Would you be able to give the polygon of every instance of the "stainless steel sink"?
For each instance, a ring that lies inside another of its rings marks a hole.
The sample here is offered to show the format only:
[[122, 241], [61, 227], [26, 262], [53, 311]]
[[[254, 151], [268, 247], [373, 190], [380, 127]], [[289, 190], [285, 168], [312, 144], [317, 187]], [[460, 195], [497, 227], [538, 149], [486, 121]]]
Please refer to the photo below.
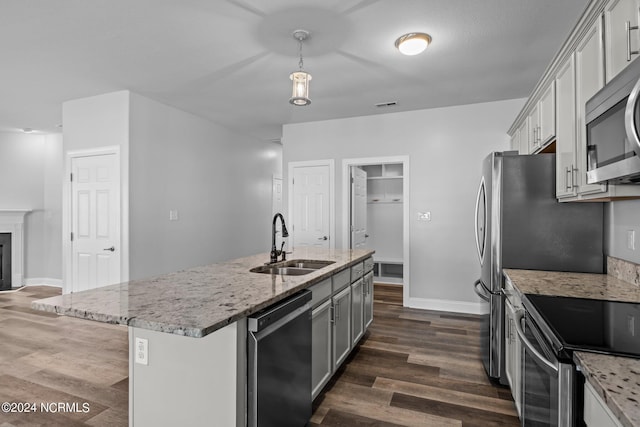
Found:
[[288, 267], [303, 268], [313, 269], [314, 270], [319, 269], [331, 264], [335, 263], [334, 261], [316, 260], [312, 260], [299, 259], [295, 260], [291, 260], [283, 262], [282, 266]]
[[282, 262], [275, 264], [270, 264], [257, 267], [251, 269], [250, 272], [266, 274], [289, 275], [294, 275], [296, 276], [308, 274], [326, 266], [334, 263], [334, 261], [314, 260], [309, 260], [300, 259], [296, 260], [293, 260]]

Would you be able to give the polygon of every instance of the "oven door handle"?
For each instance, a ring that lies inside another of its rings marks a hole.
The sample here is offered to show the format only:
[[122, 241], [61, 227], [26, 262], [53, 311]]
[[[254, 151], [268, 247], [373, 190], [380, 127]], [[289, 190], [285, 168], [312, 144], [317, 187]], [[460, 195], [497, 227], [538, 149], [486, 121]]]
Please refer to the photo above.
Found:
[[522, 328], [522, 321], [525, 316], [524, 310], [519, 310], [516, 312], [515, 323], [514, 321], [517, 334], [523, 344], [527, 350], [531, 352], [532, 356], [545, 366], [550, 370], [557, 374], [559, 370], [558, 366], [547, 359], [536, 349], [526, 337], [524, 332]]

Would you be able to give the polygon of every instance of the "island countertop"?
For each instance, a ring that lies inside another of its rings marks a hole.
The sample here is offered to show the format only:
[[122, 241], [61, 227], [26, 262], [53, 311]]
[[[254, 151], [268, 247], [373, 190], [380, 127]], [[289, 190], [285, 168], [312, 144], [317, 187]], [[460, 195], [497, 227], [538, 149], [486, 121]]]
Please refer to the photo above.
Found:
[[62, 295], [33, 302], [31, 308], [74, 317], [199, 338], [207, 335], [237, 320], [248, 316], [359, 262], [372, 255], [374, 251], [312, 248], [301, 248], [288, 255], [288, 259], [306, 259], [335, 261], [334, 263], [306, 275], [289, 276], [253, 273], [249, 269], [266, 264], [270, 254], [265, 253], [188, 269], [151, 278]]

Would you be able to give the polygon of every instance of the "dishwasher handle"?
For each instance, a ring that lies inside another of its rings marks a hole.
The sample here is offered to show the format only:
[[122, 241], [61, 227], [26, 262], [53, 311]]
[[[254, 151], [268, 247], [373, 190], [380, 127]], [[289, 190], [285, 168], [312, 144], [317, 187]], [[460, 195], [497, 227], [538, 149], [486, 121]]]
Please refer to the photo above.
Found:
[[[247, 327], [249, 332], [258, 332], [263, 330], [275, 323], [286, 317], [286, 318], [297, 317], [290, 315], [295, 312], [299, 314], [300, 311], [304, 311], [309, 308], [312, 297], [312, 292], [305, 289], [282, 301], [278, 302], [273, 305], [262, 310], [248, 317]], [[299, 309], [304, 307], [304, 310]]]

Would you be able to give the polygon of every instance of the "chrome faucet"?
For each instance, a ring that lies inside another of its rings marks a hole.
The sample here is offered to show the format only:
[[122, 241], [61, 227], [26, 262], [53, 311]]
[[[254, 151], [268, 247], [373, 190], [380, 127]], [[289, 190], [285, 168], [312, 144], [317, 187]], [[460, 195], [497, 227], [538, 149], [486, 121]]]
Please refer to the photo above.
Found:
[[281, 247], [279, 250], [276, 247], [275, 239], [276, 231], [276, 222], [279, 217], [282, 225], [282, 238], [289, 236], [285, 223], [285, 221], [281, 213], [276, 213], [273, 218], [272, 227], [272, 245], [270, 255], [270, 263], [274, 263], [278, 262], [278, 256], [282, 254], [282, 261], [286, 261], [286, 252], [283, 250], [285, 243], [283, 239]]

